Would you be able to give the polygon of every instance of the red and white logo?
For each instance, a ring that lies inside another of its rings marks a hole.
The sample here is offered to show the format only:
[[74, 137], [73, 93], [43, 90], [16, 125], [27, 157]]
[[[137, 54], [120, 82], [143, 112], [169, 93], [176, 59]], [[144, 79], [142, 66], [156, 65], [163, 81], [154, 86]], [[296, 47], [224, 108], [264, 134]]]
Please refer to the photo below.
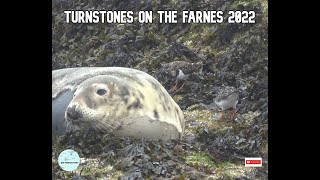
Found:
[[262, 167], [262, 158], [245, 158], [245, 167]]

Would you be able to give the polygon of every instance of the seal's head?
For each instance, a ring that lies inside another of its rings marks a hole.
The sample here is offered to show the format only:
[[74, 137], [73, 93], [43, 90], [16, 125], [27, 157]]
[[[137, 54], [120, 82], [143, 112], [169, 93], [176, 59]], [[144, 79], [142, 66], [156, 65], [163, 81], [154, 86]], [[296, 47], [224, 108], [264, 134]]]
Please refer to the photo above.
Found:
[[[184, 130], [184, 118], [182, 110], [165, 89], [158, 81], [151, 76], [141, 71], [127, 68], [111, 67], [97, 68], [78, 68], [58, 70], [53, 72], [53, 113], [53, 125], [61, 125], [62, 122], [67, 122], [65, 131], [90, 128], [107, 133], [113, 134], [120, 137], [126, 137], [152, 139], [158, 140], [177, 139], [182, 137]], [[61, 108], [56, 108], [62, 105], [61, 104], [65, 105]]]
[[125, 84], [121, 83], [120, 79], [112, 76], [106, 75], [101, 75], [89, 79], [81, 83], [77, 88], [75, 92], [72, 100], [68, 106], [65, 114], [65, 118], [67, 122], [71, 123], [72, 127], [92, 127], [97, 130], [112, 131], [121, 125], [120, 123], [116, 121], [115, 117], [121, 118], [121, 116], [125, 116], [127, 114], [116, 114], [116, 111], [127, 103], [128, 99], [129, 91], [125, 86]]

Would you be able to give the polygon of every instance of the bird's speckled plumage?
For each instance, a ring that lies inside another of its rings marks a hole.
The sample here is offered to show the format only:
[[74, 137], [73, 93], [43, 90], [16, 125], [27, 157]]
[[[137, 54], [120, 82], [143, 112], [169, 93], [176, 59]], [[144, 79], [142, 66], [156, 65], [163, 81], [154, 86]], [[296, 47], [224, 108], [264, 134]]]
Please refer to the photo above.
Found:
[[166, 63], [162, 64], [162, 72], [163, 72], [168, 75], [175, 78], [179, 75], [179, 71], [181, 70], [182, 71], [184, 75], [188, 76], [193, 73], [201, 73], [203, 65], [201, 62], [196, 63], [192, 63], [185, 61], [172, 61], [174, 62]]
[[[173, 61], [173, 62], [161, 64], [162, 66], [161, 72], [171, 77], [171, 78], [175, 78], [176, 82], [174, 87], [169, 90], [169, 92], [173, 92], [175, 93], [182, 89], [186, 82], [189, 76], [193, 73], [200, 75], [201, 75], [203, 66], [202, 62], [195, 63], [191, 63], [186, 61]], [[181, 86], [178, 87], [178, 82], [180, 81], [184, 81]]]
[[223, 111], [230, 109], [236, 109], [236, 105], [238, 104], [239, 98], [239, 93], [237, 89], [233, 87], [229, 86], [225, 86], [223, 87], [222, 87], [218, 90], [216, 98], [214, 98], [214, 100], [217, 106]]

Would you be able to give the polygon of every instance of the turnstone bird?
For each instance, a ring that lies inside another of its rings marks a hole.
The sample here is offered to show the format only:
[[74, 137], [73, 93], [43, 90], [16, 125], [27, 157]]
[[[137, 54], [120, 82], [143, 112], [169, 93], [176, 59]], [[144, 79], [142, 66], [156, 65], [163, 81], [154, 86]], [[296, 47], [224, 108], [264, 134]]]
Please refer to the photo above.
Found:
[[230, 109], [234, 109], [233, 113], [232, 111], [231, 119], [233, 119], [237, 111], [236, 105], [238, 104], [239, 100], [239, 93], [238, 89], [235, 88], [230, 86], [223, 86], [218, 90], [217, 95], [214, 99], [214, 101], [217, 106], [220, 110], [224, 112], [226, 110]]
[[[175, 86], [169, 90], [169, 92], [173, 92], [175, 93], [181, 90], [185, 84], [189, 76], [193, 73], [200, 75], [202, 74], [202, 70], [203, 66], [202, 62], [195, 63], [191, 63], [186, 61], [173, 61], [173, 62], [161, 64], [162, 66], [162, 72], [163, 72], [167, 75], [176, 79]], [[179, 82], [181, 82], [183, 81], [182, 85], [178, 86]]]

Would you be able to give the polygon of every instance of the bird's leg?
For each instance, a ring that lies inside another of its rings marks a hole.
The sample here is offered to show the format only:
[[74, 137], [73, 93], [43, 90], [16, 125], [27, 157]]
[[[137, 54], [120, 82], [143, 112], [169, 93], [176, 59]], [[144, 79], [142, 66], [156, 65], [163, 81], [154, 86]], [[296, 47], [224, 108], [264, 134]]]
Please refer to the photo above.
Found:
[[234, 108], [234, 110], [231, 115], [231, 120], [233, 120], [238, 110], [237, 108]]
[[218, 111], [221, 112], [221, 116], [220, 118], [222, 121], [224, 117], [224, 113], [226, 113], [220, 108], [218, 108]]
[[223, 110], [221, 113], [221, 118], [219, 118], [223, 120], [225, 112]]
[[182, 89], [186, 82], [185, 80], [182, 85], [176, 90], [175, 91], [174, 93], [176, 93]]
[[175, 86], [170, 89], [169, 92], [173, 92], [176, 91], [178, 84], [178, 80], [176, 80], [175, 85]]

